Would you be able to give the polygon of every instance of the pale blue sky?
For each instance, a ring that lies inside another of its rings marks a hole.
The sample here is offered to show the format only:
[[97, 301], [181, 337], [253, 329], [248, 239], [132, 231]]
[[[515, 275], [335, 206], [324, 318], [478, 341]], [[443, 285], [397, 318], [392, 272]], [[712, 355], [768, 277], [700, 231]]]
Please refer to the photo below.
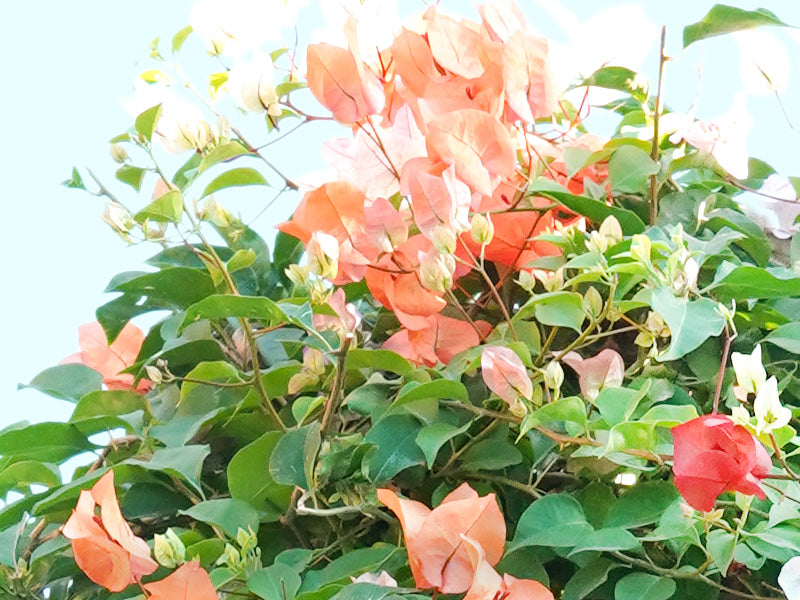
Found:
[[[0, 97], [3, 143], [1, 163], [4, 231], [0, 244], [6, 267], [1, 299], [4, 337], [0, 357], [0, 428], [20, 419], [38, 421], [67, 419], [72, 406], [29, 390], [16, 391], [16, 385], [77, 350], [77, 326], [94, 318], [94, 308], [109, 300], [101, 291], [116, 272], [141, 269], [143, 260], [158, 250], [150, 246], [127, 247], [100, 219], [104, 201], [60, 186], [74, 165], [89, 166], [106, 181], [113, 181], [114, 165], [108, 157], [106, 141], [131, 124], [119, 101], [131, 93], [133, 78], [145, 67], [150, 40], [159, 35], [166, 39], [188, 22], [190, 0], [139, 0], [134, 3], [115, 0], [78, 0], [68, 3], [51, 0], [47, 2], [5, 2], [0, 10], [5, 22], [1, 66], [4, 93]], [[680, 54], [681, 27], [702, 17], [714, 2], [702, 0], [652, 1], [635, 3], [584, 1], [557, 2], [521, 2], [532, 26], [554, 41], [554, 49], [570, 42], [553, 17], [565, 8], [585, 21], [600, 10], [625, 4], [634, 6], [626, 15], [644, 14], [655, 34], [631, 17], [622, 20], [617, 31], [604, 22], [600, 37], [610, 41], [645, 35], [646, 50], [637, 51], [634, 57], [651, 80], [655, 80], [657, 32], [662, 23], [668, 26], [668, 52], [677, 58], [668, 66], [665, 95], [672, 108], [685, 111], [699, 97], [696, 116], [707, 119], [727, 112], [740, 85], [738, 45], [730, 38], [711, 40]], [[745, 100], [754, 123], [748, 141], [751, 154], [766, 160], [787, 175], [800, 175], [797, 157], [798, 133], [789, 129], [774, 96], [750, 96]], [[790, 117], [800, 125], [800, 38], [775, 28], [767, 30], [784, 43], [792, 71], [783, 100]], [[302, 136], [306, 147], [295, 145], [283, 150], [275, 159], [294, 175], [321, 167], [317, 160], [319, 141], [331, 133], [318, 130]], [[765, 6], [789, 23], [800, 24], [800, 3], [766, 0], [735, 3], [744, 9]], [[306, 40], [320, 27], [320, 0], [308, 0], [301, 12], [301, 32]], [[271, 236], [271, 225], [289, 212], [291, 199], [284, 197], [275, 212], [260, 218], [255, 227], [266, 237]], [[466, 1], [441, 3], [474, 19], [475, 14]], [[238, 203], [233, 208], [252, 216], [261, 206]], [[424, 7], [422, 2], [402, 0], [403, 12]], [[199, 41], [185, 51], [202, 55]], [[577, 39], [585, 42], [592, 32], [584, 30]], [[698, 68], [703, 72], [698, 97]]]

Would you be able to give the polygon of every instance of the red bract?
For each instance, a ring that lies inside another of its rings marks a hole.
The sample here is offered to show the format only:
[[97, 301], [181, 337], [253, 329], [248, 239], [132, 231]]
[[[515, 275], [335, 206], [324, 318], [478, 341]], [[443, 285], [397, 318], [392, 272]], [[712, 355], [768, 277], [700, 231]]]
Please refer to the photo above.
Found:
[[126, 324], [113, 343], [109, 345], [105, 331], [97, 321], [79, 326], [79, 344], [81, 351], [62, 360], [62, 364], [67, 363], [81, 363], [99, 372], [103, 377], [103, 381], [109, 390], [128, 390], [144, 393], [150, 389], [151, 382], [144, 379], [134, 386], [134, 375], [121, 373], [135, 362], [145, 337], [142, 331], [131, 323]]
[[494, 494], [481, 497], [465, 482], [445, 497], [439, 506], [432, 510], [420, 502], [400, 498], [390, 489], [377, 489], [378, 499], [390, 509], [400, 520], [406, 542], [410, 567], [418, 588], [434, 588], [446, 594], [463, 593], [471, 586], [473, 578], [473, 568], [463, 536], [469, 537], [483, 548], [488, 564], [493, 565], [498, 563], [504, 550], [506, 527]]
[[705, 415], [673, 428], [674, 448], [673, 468], [675, 484], [684, 500], [693, 507], [702, 511], [712, 511], [716, 497], [726, 491], [736, 491], [763, 499], [765, 495], [759, 484], [771, 469], [771, 461], [765, 449], [743, 426], [735, 424], [729, 417], [722, 415]]
[[[134, 535], [121, 513], [115, 492], [113, 471], [109, 471], [97, 481], [90, 491], [82, 491], [75, 509], [62, 530], [63, 535], [72, 541], [73, 554], [77, 564], [90, 580], [114, 592], [120, 591], [143, 576], [152, 573], [159, 565], [150, 557], [150, 549], [145, 541]], [[99, 506], [99, 516], [94, 513]]]

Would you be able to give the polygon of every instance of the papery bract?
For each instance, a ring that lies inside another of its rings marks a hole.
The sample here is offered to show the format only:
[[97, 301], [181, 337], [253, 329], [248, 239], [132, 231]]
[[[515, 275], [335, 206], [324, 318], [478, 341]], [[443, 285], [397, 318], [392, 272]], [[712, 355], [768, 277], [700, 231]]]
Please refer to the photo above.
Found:
[[381, 113], [384, 102], [384, 95], [381, 83], [375, 74], [359, 65], [350, 50], [325, 43], [308, 45], [307, 56], [307, 79], [309, 89], [321, 104], [331, 111], [335, 119], [343, 123], [355, 123], [367, 116]]
[[473, 326], [464, 321], [437, 314], [426, 318], [428, 326], [417, 330], [402, 329], [384, 342], [383, 348], [393, 351], [415, 363], [433, 367], [440, 361], [445, 365], [458, 353], [478, 345], [481, 341], [491, 330], [491, 326], [485, 321], [478, 321], [474, 324], [481, 330], [481, 337]]
[[400, 520], [406, 542], [410, 566], [417, 588], [434, 588], [446, 594], [462, 593], [470, 587], [473, 577], [473, 570], [468, 552], [461, 536], [466, 536], [478, 543], [485, 550], [487, 562], [491, 565], [497, 564], [503, 553], [506, 532], [505, 521], [493, 493], [481, 497], [466, 482], [444, 498], [439, 506], [432, 510], [420, 502], [400, 498], [390, 489], [377, 489], [378, 499], [390, 509]]
[[469, 229], [468, 214], [471, 203], [471, 194], [468, 186], [457, 178], [453, 166], [446, 167], [440, 163], [435, 163], [425, 158], [419, 158], [407, 162], [401, 174], [401, 191], [410, 197], [415, 222], [422, 233], [430, 239], [437, 228], [444, 227], [457, 232]]
[[776, 377], [772, 376], [763, 383], [759, 388], [753, 404], [754, 413], [757, 420], [756, 429], [756, 434], [769, 433], [788, 424], [792, 416], [792, 412], [789, 408], [782, 405], [780, 401]]
[[691, 506], [699, 510], [708, 511], [713, 509], [716, 498], [725, 491], [736, 491], [763, 499], [765, 495], [759, 484], [771, 469], [771, 461], [764, 447], [743, 426], [735, 424], [728, 416], [716, 414], [702, 416], [671, 429], [674, 440], [673, 468], [675, 484], [684, 500]]
[[509, 348], [501, 346], [487, 346], [482, 350], [481, 359], [481, 371], [483, 379], [487, 386], [491, 390], [512, 407], [516, 405], [520, 397], [530, 399], [533, 392], [533, 386], [524, 364], [517, 354]]
[[404, 243], [408, 238], [408, 225], [399, 211], [386, 198], [378, 198], [364, 209], [365, 219], [365, 234], [371, 243], [382, 252], [391, 252], [398, 246]]
[[536, 119], [549, 116], [553, 113], [557, 100], [556, 85], [547, 62], [548, 46], [546, 39], [533, 36], [523, 31], [516, 31], [503, 47], [503, 78], [505, 83], [506, 103], [520, 119], [532, 124]]
[[586, 359], [582, 358], [578, 353], [573, 351], [566, 354], [562, 357], [562, 361], [573, 369], [579, 375], [579, 386], [582, 394], [590, 400], [594, 400], [602, 389], [609, 387], [619, 387], [623, 383], [625, 368], [621, 355], [613, 349], [606, 348], [594, 356]]
[[135, 363], [145, 337], [142, 331], [131, 323], [127, 323], [112, 344], [108, 344], [106, 333], [97, 321], [80, 326], [78, 331], [80, 352], [62, 359], [62, 363], [80, 363], [99, 372], [103, 377], [103, 381], [109, 390], [128, 390], [144, 393], [150, 389], [152, 383], [145, 379], [140, 380], [134, 387], [135, 376], [121, 372]]
[[479, 544], [466, 536], [462, 536], [474, 571], [473, 582], [463, 600], [554, 600], [553, 594], [541, 583], [535, 580], [519, 579], [507, 574], [500, 576], [492, 565], [487, 562], [485, 552]]
[[787, 600], [800, 600], [800, 556], [795, 556], [787, 561], [782, 567], [778, 577], [778, 583], [786, 596]]
[[[114, 488], [114, 471], [109, 471], [96, 482], [90, 491], [82, 491], [75, 509], [62, 530], [63, 535], [72, 541], [73, 554], [77, 564], [92, 581], [114, 592], [120, 591], [143, 576], [152, 573], [159, 566], [152, 558], [147, 543], [134, 535], [121, 513]], [[100, 511], [99, 518], [94, 512], [98, 506]]]
[[736, 376], [737, 383], [746, 393], [753, 394], [757, 393], [760, 387], [767, 380], [767, 375], [762, 363], [761, 352], [761, 347], [759, 343], [754, 349], [752, 353], [748, 355], [737, 352], [731, 353], [731, 360]]
[[215, 588], [206, 570], [201, 567], [198, 561], [191, 561], [184, 564], [167, 577], [159, 581], [144, 584], [143, 588], [150, 593], [150, 600], [218, 600]]

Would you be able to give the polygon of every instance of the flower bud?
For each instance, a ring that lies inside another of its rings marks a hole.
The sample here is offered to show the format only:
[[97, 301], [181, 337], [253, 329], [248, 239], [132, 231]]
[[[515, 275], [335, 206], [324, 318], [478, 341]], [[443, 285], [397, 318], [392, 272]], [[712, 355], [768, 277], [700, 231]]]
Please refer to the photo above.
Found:
[[494, 227], [490, 216], [488, 213], [485, 215], [477, 212], [472, 218], [471, 223], [471, 236], [474, 242], [482, 245], [486, 245], [490, 243], [494, 235]]
[[145, 365], [145, 371], [147, 375], [147, 378], [155, 384], [160, 384], [163, 380], [163, 375], [162, 371], [158, 368], [152, 365]]
[[560, 268], [555, 271], [548, 271], [537, 269], [532, 270], [535, 277], [540, 280], [545, 288], [549, 292], [556, 291], [562, 288], [564, 283], [563, 274], [563, 269]]
[[255, 549], [258, 543], [257, 536], [249, 525], [247, 531], [240, 527], [239, 527], [237, 531], [236, 541], [240, 548], [242, 553], [245, 553]]
[[107, 204], [102, 217], [105, 222], [119, 235], [127, 241], [129, 241], [128, 234], [137, 225], [129, 211], [122, 205], [116, 201], [112, 201]]
[[224, 228], [230, 227], [236, 220], [230, 212], [217, 202], [213, 197], [209, 197], [204, 203], [202, 209], [198, 215], [200, 219], [208, 222], [217, 227]]
[[440, 254], [452, 254], [455, 252], [457, 243], [456, 236], [453, 230], [444, 226], [437, 226], [431, 234], [431, 240], [434, 247]]
[[518, 278], [516, 281], [522, 288], [531, 293], [536, 283], [536, 277], [529, 271], [523, 270], [519, 272]]
[[278, 98], [275, 86], [273, 82], [274, 68], [270, 56], [260, 55], [256, 59], [246, 62], [239, 62], [230, 71], [227, 85], [235, 102], [243, 109], [251, 112], [262, 113], [270, 110], [273, 106], [277, 106], [279, 111]]
[[287, 277], [295, 286], [302, 287], [307, 287], [309, 282], [310, 269], [307, 265], [304, 266], [293, 264], [284, 270]]
[[543, 378], [546, 386], [554, 391], [555, 400], [560, 396], [560, 389], [564, 381], [564, 373], [559, 361], [551, 361], [543, 368]]
[[325, 371], [325, 358], [321, 351], [308, 347], [303, 350], [303, 368], [319, 376], [324, 375]]
[[124, 163], [128, 157], [128, 154], [125, 148], [121, 145], [117, 143], [112, 143], [109, 148], [109, 152], [113, 160], [118, 163]]
[[618, 243], [623, 240], [623, 233], [619, 222], [613, 215], [609, 215], [602, 223], [599, 229], [599, 233], [607, 240], [610, 245]]
[[637, 234], [633, 236], [630, 252], [633, 259], [644, 264], [650, 264], [651, 249], [652, 247], [651, 240], [646, 236], [642, 234]]
[[603, 305], [603, 301], [601, 296], [594, 286], [588, 288], [582, 300], [582, 305], [584, 313], [591, 319], [595, 319], [599, 317], [602, 311]]
[[339, 245], [338, 240], [333, 236], [320, 231], [315, 231], [312, 235], [306, 247], [309, 268], [312, 273], [326, 279], [334, 279], [338, 274]]
[[453, 275], [455, 268], [455, 261], [451, 254], [447, 254], [429, 253], [419, 252], [418, 256], [420, 261], [419, 268], [419, 276], [421, 284], [426, 288], [436, 293], [442, 294], [453, 287]]
[[154, 534], [154, 555], [157, 562], [163, 566], [169, 568], [175, 568], [185, 562], [185, 547], [183, 543], [170, 527], [168, 528], [164, 535]]
[[586, 241], [586, 247], [591, 252], [602, 254], [608, 249], [609, 243], [607, 238], [597, 231], [590, 231], [589, 237]]

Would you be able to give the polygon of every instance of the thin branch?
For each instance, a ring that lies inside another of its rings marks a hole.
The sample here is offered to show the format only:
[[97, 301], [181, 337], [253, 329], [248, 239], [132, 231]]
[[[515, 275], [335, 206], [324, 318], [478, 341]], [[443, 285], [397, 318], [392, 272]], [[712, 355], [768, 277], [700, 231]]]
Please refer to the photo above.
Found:
[[[662, 107], [662, 87], [664, 67], [667, 58], [665, 53], [666, 31], [666, 27], [664, 24], [661, 31], [660, 53], [657, 91], [653, 121], [653, 136], [651, 154], [651, 159], [658, 165], [659, 153], [659, 124]], [[655, 225], [658, 213], [658, 173], [654, 173], [650, 178], [649, 193], [650, 191], [650, 224]]]

